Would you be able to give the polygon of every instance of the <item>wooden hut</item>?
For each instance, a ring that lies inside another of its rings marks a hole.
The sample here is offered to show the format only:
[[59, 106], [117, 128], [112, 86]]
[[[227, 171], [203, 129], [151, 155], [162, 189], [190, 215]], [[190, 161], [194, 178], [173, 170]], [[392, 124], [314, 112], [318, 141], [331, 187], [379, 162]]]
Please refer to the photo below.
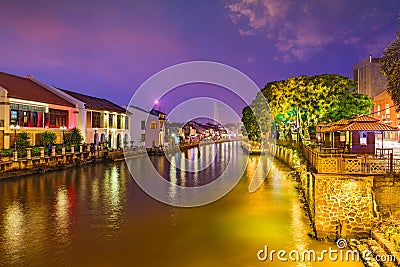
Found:
[[[350, 120], [341, 120], [336, 123], [332, 123], [326, 128], [324, 127], [321, 131], [331, 134], [333, 142], [333, 145], [338, 144], [340, 145], [343, 140], [340, 140], [340, 136], [344, 137], [344, 142], [350, 144], [351, 148], [351, 152], [357, 154], [375, 154], [375, 134], [382, 134], [386, 131], [397, 131], [398, 129], [390, 125], [385, 124], [377, 119], [367, 115], [361, 115], [357, 117]], [[339, 137], [339, 142], [335, 141]], [[333, 147], [339, 147], [338, 145]]]

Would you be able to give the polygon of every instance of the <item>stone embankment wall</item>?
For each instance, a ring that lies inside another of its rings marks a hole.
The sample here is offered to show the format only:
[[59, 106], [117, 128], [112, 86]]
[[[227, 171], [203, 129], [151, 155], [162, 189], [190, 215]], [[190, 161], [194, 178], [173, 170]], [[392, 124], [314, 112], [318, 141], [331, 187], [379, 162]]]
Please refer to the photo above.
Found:
[[318, 238], [336, 239], [338, 237], [344, 237], [349, 238], [353, 237], [370, 236], [373, 221], [376, 216], [374, 209], [374, 205], [375, 201], [373, 189], [374, 183], [374, 176], [341, 175], [335, 174], [318, 174], [307, 172], [307, 163], [296, 150], [290, 148], [277, 145], [271, 145], [270, 150], [275, 156], [286, 163], [295, 170], [299, 177], [300, 186], [303, 192], [309, 211], [309, 215], [312, 222]]
[[104, 150], [98, 150], [90, 151], [89, 147], [84, 150], [81, 146], [79, 152], [72, 151], [66, 153], [64, 149], [61, 154], [56, 154], [54, 146], [50, 155], [45, 155], [44, 148], [41, 148], [40, 156], [36, 157], [32, 157], [30, 148], [27, 148], [27, 158], [15, 158], [4, 160], [0, 162], [0, 179], [5, 178], [10, 178], [41, 172], [82, 165], [95, 161], [99, 161], [105, 159], [105, 154]]
[[370, 236], [372, 225], [374, 219], [373, 204], [373, 193], [372, 189], [373, 183], [373, 177], [363, 177], [317, 174], [313, 174], [315, 177], [315, 227], [318, 237], [328, 237], [333, 238], [334, 236], [341, 237], [355, 237]]
[[373, 189], [373, 193], [374, 191], [377, 206], [377, 210], [383, 215], [388, 215], [392, 213], [400, 211], [400, 177], [386, 176], [377, 176], [374, 178]]

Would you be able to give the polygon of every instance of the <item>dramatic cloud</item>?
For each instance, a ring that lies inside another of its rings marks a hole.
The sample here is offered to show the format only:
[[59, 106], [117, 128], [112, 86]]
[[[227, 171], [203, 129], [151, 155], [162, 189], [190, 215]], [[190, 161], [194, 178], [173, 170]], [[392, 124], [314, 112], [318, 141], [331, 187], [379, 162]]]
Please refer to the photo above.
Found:
[[[267, 0], [233, 0], [226, 5], [231, 21], [236, 25], [241, 36], [260, 34], [265, 35], [266, 39], [272, 42], [281, 55], [274, 58], [287, 63], [295, 60], [308, 61], [312, 55], [331, 44], [352, 45], [359, 45], [363, 49], [383, 49], [375, 44], [380, 44], [388, 36], [383, 36], [381, 24], [373, 25], [374, 19], [383, 15], [375, 8], [371, 8], [362, 2], [349, 5], [347, 1], [341, 0], [333, 1], [329, 0], [313, 1]], [[368, 40], [369, 45], [361, 44], [366, 38], [366, 32], [376, 34], [373, 38]], [[356, 32], [350, 29], [360, 30]]]

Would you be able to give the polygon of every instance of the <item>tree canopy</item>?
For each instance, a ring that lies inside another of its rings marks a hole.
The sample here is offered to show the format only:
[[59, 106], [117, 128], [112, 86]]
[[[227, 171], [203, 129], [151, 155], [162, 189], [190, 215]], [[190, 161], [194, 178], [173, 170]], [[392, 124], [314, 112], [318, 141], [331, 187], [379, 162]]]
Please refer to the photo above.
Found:
[[[396, 111], [400, 113], [400, 29], [396, 35], [395, 39], [390, 43], [388, 45], [385, 49], [381, 57], [381, 68], [382, 72], [387, 78], [388, 83], [387, 87], [387, 91], [393, 100], [396, 107]], [[398, 20], [400, 23], [400, 18]]]
[[298, 130], [302, 139], [306, 141], [310, 139], [309, 132], [309, 127], [319, 123], [325, 123], [342, 119], [348, 119], [360, 114], [369, 114], [374, 104], [368, 96], [356, 93], [354, 90], [356, 83], [347, 77], [342, 76], [335, 74], [325, 74], [313, 76], [299, 76], [290, 78], [286, 80], [270, 82], [261, 90], [251, 105], [243, 110], [243, 123], [251, 140], [259, 141], [260, 137], [257, 134], [257, 128], [262, 129], [268, 128], [272, 119], [265, 116], [254, 122], [254, 115], [251, 111], [261, 114], [269, 114], [257, 106], [263, 95], [268, 102], [277, 129], [282, 139], [293, 130]]

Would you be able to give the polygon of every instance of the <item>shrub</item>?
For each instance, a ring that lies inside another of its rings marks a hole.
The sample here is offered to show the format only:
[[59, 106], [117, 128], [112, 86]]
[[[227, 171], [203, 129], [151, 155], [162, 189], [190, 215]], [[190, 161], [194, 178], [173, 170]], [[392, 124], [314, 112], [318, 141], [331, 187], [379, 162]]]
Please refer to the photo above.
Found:
[[65, 133], [64, 138], [65, 143], [71, 145], [80, 144], [83, 140], [84, 139], [81, 133], [80, 129], [74, 128]]
[[4, 149], [0, 150], [0, 156], [3, 157], [12, 157], [13, 155], [14, 150], [11, 148], [9, 149]]
[[46, 131], [42, 134], [41, 139], [41, 145], [47, 148], [50, 144], [54, 144], [56, 138], [56, 134], [54, 132], [48, 131]]
[[32, 157], [40, 156], [40, 147], [32, 147], [31, 153], [32, 155]]
[[20, 150], [26, 150], [24, 149], [30, 146], [29, 138], [30, 140], [30, 138], [27, 132], [23, 132], [19, 133], [16, 143], [17, 145], [17, 149]]
[[26, 150], [17, 150], [18, 159], [19, 158], [23, 158], [27, 156], [27, 154]]

